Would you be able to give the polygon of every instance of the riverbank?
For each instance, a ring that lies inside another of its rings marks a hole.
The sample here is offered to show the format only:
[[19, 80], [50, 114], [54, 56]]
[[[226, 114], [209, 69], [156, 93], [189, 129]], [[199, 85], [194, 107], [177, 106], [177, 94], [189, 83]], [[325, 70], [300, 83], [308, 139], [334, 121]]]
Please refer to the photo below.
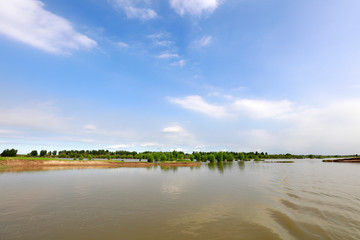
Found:
[[140, 167], [163, 166], [169, 166], [169, 167], [173, 166], [180, 167], [195, 166], [199, 166], [202, 164], [199, 162], [175, 162], [177, 161], [169, 162], [157, 162], [153, 163], [149, 162], [127, 162], [112, 160], [69, 160], [47, 159], [40, 159], [32, 158], [26, 159], [20, 158], [22, 159], [14, 158], [5, 158], [0, 160], [0, 168], [17, 167]]
[[322, 161], [325, 162], [341, 162], [356, 163], [360, 163], [360, 157], [355, 157], [357, 158], [352, 158], [340, 159], [324, 160]]

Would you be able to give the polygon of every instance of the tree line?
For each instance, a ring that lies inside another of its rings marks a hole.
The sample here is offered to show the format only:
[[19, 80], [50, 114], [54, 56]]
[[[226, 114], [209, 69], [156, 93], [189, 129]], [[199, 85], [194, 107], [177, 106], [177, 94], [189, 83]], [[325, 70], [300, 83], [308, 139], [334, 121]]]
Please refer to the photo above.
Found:
[[[149, 151], [141, 152], [121, 150], [119, 151], [112, 151], [100, 149], [101, 150], [63, 150], [59, 151], [55, 150], [51, 151], [45, 150], [39, 150], [41, 151], [34, 150], [26, 155], [30, 157], [41, 157], [64, 158], [79, 159], [81, 160], [86, 159], [91, 160], [95, 158], [102, 159], [132, 159], [147, 160], [148, 162], [159, 161], [183, 161], [188, 160], [193, 161], [210, 162], [235, 161], [239, 160], [246, 161], [253, 160], [258, 161], [266, 159], [295, 159], [316, 158], [343, 157], [345, 156], [337, 155], [294, 155], [289, 153], [285, 154], [269, 154], [266, 152], [232, 152], [234, 151], [227, 152], [223, 151], [217, 152], [201, 152], [185, 153], [181, 151], [161, 152], [153, 152]], [[13, 157], [17, 155], [17, 150], [13, 149], [5, 149], [0, 156], [5, 157]], [[354, 157], [358, 155], [350, 155]]]

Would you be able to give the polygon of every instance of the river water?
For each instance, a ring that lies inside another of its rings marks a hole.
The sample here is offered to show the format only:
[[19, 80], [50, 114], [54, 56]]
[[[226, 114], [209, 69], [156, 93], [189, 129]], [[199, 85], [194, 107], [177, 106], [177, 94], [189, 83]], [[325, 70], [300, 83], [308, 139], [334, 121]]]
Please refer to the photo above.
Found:
[[218, 164], [204, 164], [200, 167], [163, 168], [159, 167], [143, 168], [79, 169], [40, 171], [0, 172], [0, 240], [31, 239], [37, 240], [92, 239], [237, 239], [360, 239], [360, 164], [346, 163], [324, 163], [319, 160], [297, 160], [293, 163], [240, 162]]

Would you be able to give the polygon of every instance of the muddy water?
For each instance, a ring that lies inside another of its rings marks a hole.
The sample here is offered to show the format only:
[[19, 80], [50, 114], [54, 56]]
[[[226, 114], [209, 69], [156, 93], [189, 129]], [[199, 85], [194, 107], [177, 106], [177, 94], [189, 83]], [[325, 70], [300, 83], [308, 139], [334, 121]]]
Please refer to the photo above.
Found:
[[338, 163], [323, 163], [318, 160], [302, 160], [291, 163], [275, 163], [251, 162], [216, 165], [204, 165], [200, 167], [166, 168], [157, 167], [147, 168], [75, 169], [43, 171], [5, 172], [0, 173], [0, 240], [27, 239], [45, 240], [82, 239], [360, 239], [360, 164]]

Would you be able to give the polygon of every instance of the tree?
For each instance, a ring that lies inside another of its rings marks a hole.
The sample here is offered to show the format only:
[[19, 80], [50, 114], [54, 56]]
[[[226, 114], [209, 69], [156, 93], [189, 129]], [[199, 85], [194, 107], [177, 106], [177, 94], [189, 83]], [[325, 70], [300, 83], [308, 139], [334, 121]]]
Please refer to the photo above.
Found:
[[234, 157], [233, 154], [229, 153], [226, 155], [226, 161], [234, 161]]
[[90, 154], [87, 156], [88, 160], [93, 160], [93, 156]]
[[83, 160], [84, 159], [83, 155], [80, 155], [79, 158], [79, 160]]
[[57, 155], [57, 151], [55, 149], [52, 153], [53, 156], [56, 156]]
[[194, 161], [194, 155], [192, 154], [190, 154], [189, 159], [192, 161]]
[[167, 157], [163, 152], [160, 156], [160, 161], [166, 161], [167, 159]]
[[38, 154], [37, 150], [33, 150], [32, 152], [31, 150], [30, 156], [36, 157]]
[[245, 155], [242, 151], [239, 155], [239, 159], [241, 160], [245, 160]]
[[154, 157], [153, 154], [150, 153], [146, 155], [147, 157], [147, 161], [149, 162], [153, 162], [154, 161]]
[[19, 151], [14, 149], [9, 150], [11, 149], [5, 149], [1, 154], [2, 157], [14, 157], [17, 155], [17, 151]]
[[45, 157], [47, 153], [47, 151], [45, 150], [41, 150], [40, 153], [40, 157]]
[[208, 160], [212, 163], [215, 161], [215, 155], [213, 154], [209, 154], [208, 156]]
[[223, 152], [218, 152], [216, 156], [216, 158], [218, 162], [222, 162], [223, 160]]

